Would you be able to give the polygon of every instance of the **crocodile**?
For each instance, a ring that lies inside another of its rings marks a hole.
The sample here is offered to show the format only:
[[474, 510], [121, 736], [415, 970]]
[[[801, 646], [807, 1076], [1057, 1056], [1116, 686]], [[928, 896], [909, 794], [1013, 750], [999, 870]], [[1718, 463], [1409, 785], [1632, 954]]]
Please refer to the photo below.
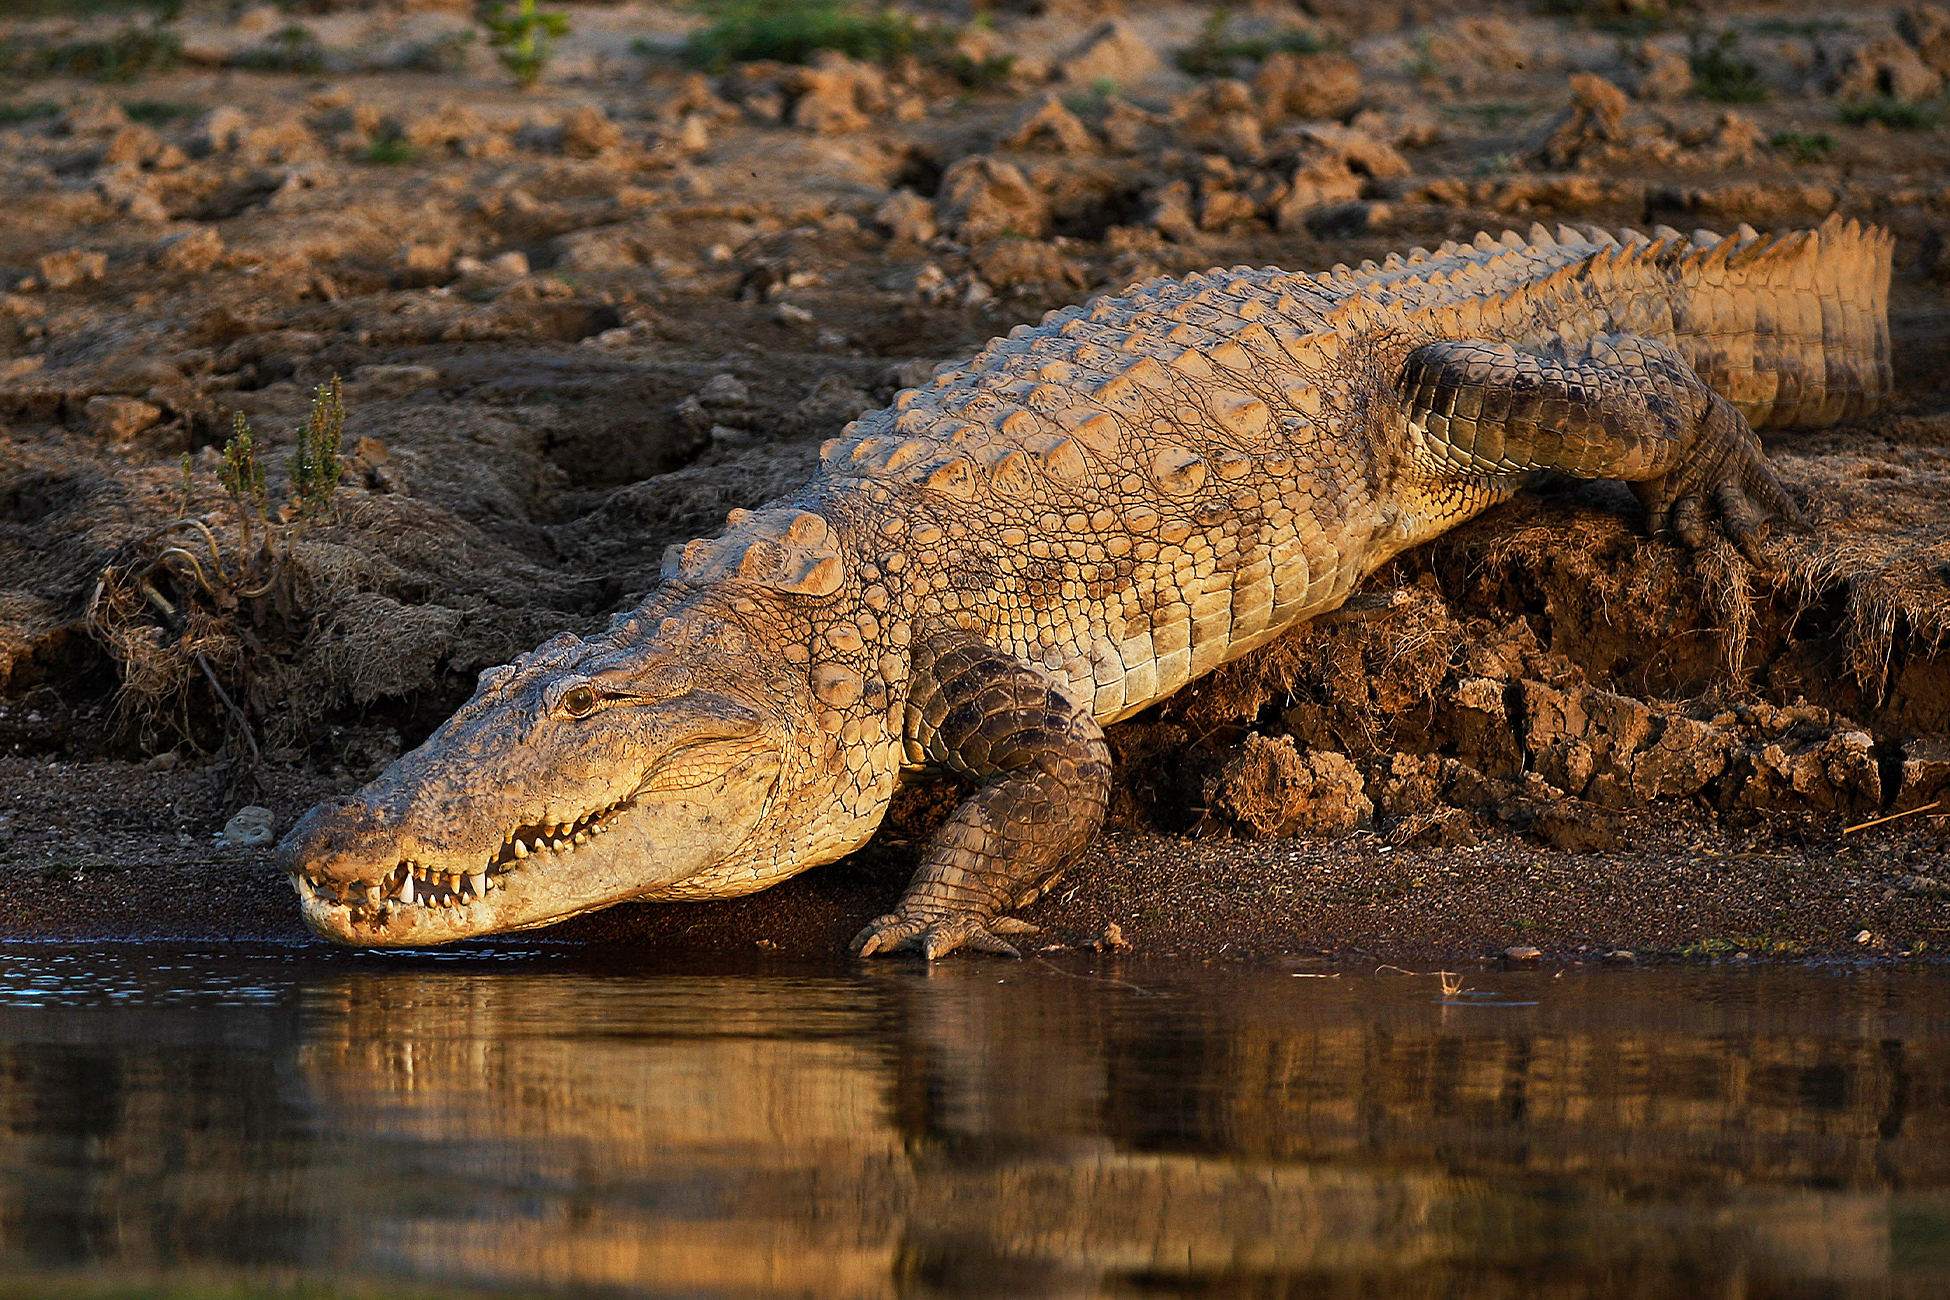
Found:
[[1785, 236], [1533, 228], [1311, 273], [1241, 267], [1146, 283], [1044, 316], [845, 428], [796, 496], [730, 514], [722, 535], [669, 548], [658, 588], [594, 637], [559, 636], [482, 676], [471, 700], [358, 793], [322, 801], [290, 830], [279, 850], [314, 931], [349, 945], [420, 945], [539, 925], [628, 900], [741, 896], [847, 854], [872, 837], [899, 782], [923, 768], [963, 777], [970, 792], [932, 839], [902, 899], [854, 938], [854, 953], [1016, 951], [1010, 939], [1035, 928], [1014, 916], [1089, 846], [1106, 813], [1112, 770], [1103, 729], [1344, 601], [1361, 578], [1395, 555], [1507, 499], [1538, 471], [1625, 481], [1643, 504], [1648, 531], [1696, 548], [1716, 529], [1756, 558], [1767, 515], [1802, 524], [1752, 429], [1833, 423], [1869, 409], [1890, 392], [1888, 234], [1833, 218]]

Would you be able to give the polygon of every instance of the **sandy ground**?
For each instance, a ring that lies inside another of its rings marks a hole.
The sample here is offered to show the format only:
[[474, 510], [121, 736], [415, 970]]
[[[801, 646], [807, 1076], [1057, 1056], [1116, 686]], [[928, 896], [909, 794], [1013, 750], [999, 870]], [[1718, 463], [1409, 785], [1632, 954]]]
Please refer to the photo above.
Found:
[[[1112, 732], [1121, 770], [1111, 833], [1029, 914], [1053, 945], [1123, 940], [1148, 953], [1228, 960], [1464, 960], [1535, 946], [1545, 959], [1935, 959], [1950, 942], [1950, 330], [1950, 139], [1941, 125], [1950, 25], [1937, 11], [1782, 5], [1701, 15], [1702, 45], [1677, 26], [1442, 5], [1254, 9], [1215, 29], [1208, 9], [1083, 3], [914, 12], [942, 36], [911, 58], [689, 68], [674, 55], [697, 16], [657, 5], [567, 6], [574, 27], [534, 89], [518, 90], [452, 6], [316, 4], [299, 42], [285, 13], [192, 4], [172, 27], [182, 61], [124, 84], [58, 74], [77, 47], [127, 30], [127, 15], [0, 21], [0, 500], [0, 867], [11, 937], [300, 937], [289, 893], [261, 849], [212, 839], [244, 804], [266, 807], [280, 829], [320, 795], [353, 787], [419, 739], [466, 695], [476, 674], [563, 629], [587, 632], [652, 586], [663, 549], [796, 484], [844, 422], [1017, 323], [1148, 276], [1247, 263], [1312, 269], [1535, 222], [1791, 231], [1839, 212], [1895, 233], [1896, 401], [1852, 427], [1768, 434], [1768, 449], [1818, 527], [1770, 539], [1767, 569], [1642, 538], [1629, 497], [1605, 486], [1553, 489], [1498, 510], [1374, 576], [1350, 617], [1298, 633]], [[735, 904], [620, 907], [557, 931], [591, 943], [828, 954], [894, 897], [950, 790], [909, 790], [878, 840], [854, 858]], [[343, 377], [345, 471], [327, 509], [307, 517], [287, 507], [286, 463], [318, 384]], [[269, 512], [246, 541], [219, 454], [241, 412], [264, 452]]]

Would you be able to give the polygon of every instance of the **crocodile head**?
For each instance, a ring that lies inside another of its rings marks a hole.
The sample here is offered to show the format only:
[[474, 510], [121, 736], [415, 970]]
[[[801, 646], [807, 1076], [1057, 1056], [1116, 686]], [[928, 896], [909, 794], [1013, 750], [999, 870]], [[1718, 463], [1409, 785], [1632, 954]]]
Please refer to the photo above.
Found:
[[[547, 923], [623, 900], [666, 893], [732, 894], [765, 884], [766, 835], [755, 836], [778, 792], [792, 729], [793, 696], [755, 656], [712, 652], [692, 634], [673, 647], [668, 636], [645, 635], [640, 617], [589, 643], [565, 634], [513, 663], [483, 672], [474, 697], [422, 744], [357, 793], [321, 802], [294, 826], [278, 848], [312, 930], [339, 942], [364, 946], [424, 945]], [[687, 891], [682, 883], [701, 875], [754, 879]]]

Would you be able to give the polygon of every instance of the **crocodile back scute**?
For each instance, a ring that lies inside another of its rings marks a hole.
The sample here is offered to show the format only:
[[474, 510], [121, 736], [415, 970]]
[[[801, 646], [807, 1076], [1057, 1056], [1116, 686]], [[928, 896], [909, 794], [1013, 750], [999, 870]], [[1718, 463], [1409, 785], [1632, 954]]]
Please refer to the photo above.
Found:
[[[1486, 339], [1536, 353], [1575, 352], [1607, 334], [1640, 334], [1671, 345], [1755, 424], [1830, 422], [1876, 402], [1890, 387], [1885, 311], [1889, 239], [1880, 232], [1833, 220], [1817, 230], [1769, 240], [1744, 227], [1731, 236], [1534, 228], [1314, 273], [1241, 267], [1146, 284], [1046, 315], [857, 421], [823, 447], [820, 471], [792, 505], [760, 511], [717, 542], [674, 551], [669, 576], [697, 580], [728, 571], [813, 595], [840, 590], [847, 565], [872, 568], [920, 628], [959, 626], [1067, 679], [1104, 720], [1128, 715], [1344, 598], [1355, 582], [1404, 544], [1390, 516], [1408, 456], [1396, 375], [1414, 348], [1441, 339]], [[1514, 491], [1514, 481], [1471, 486], [1468, 514]], [[834, 537], [814, 539], [802, 511], [833, 517]], [[864, 523], [892, 513], [912, 526], [892, 531]], [[890, 549], [901, 552], [901, 579], [887, 574]]]

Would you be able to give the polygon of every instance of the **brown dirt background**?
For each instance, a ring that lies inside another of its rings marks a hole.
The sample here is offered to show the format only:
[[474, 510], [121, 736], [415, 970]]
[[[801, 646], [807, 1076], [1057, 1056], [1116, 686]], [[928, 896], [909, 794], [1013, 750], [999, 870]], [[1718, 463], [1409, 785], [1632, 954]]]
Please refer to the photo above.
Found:
[[[33, 72], [37, 55], [125, 29], [127, 14], [0, 20], [0, 473], [0, 936], [24, 938], [299, 937], [294, 907], [263, 851], [212, 838], [243, 804], [268, 806], [280, 829], [320, 795], [354, 787], [428, 732], [491, 666], [563, 629], [588, 632], [651, 587], [663, 549], [797, 484], [844, 422], [1015, 324], [1143, 277], [1245, 263], [1315, 268], [1542, 222], [1790, 231], [1838, 211], [1894, 231], [1897, 400], [1847, 428], [1767, 434], [1770, 452], [1818, 527], [1770, 539], [1765, 570], [1718, 546], [1694, 556], [1640, 536], [1630, 496], [1609, 485], [1548, 485], [1376, 574], [1351, 605], [1112, 731], [1121, 773], [1110, 833], [1030, 914], [1053, 944], [1098, 943], [1112, 925], [1143, 952], [1209, 959], [1458, 960], [1532, 945], [1547, 959], [1937, 958], [1950, 942], [1950, 165], [1943, 119], [1950, 16], [1911, 8], [1261, 4], [1234, 12], [1199, 76], [1172, 63], [1212, 28], [1209, 8], [1078, 3], [910, 6], [946, 37], [929, 58], [688, 70], [669, 53], [700, 19], [670, 5], [563, 5], [575, 26], [537, 88], [516, 90], [451, 4], [322, 2], [293, 11], [192, 3], [179, 22], [184, 65], [120, 85]], [[914, 785], [868, 850], [745, 901], [613, 909], [551, 932], [574, 942], [828, 954], [896, 895], [951, 787]], [[346, 474], [323, 517], [280, 525], [285, 465], [317, 384], [344, 379]], [[234, 415], [249, 417], [268, 469], [272, 522], [246, 540], [217, 476]], [[1687, 53], [1729, 31], [1764, 100], [1727, 106], [1688, 88]], [[314, 35], [320, 66], [296, 72], [253, 68], [293, 21]], [[1909, 102], [1924, 129], [1842, 120], [1843, 104]], [[1324, 50], [1270, 55], [1239, 42], [1299, 31]]]

